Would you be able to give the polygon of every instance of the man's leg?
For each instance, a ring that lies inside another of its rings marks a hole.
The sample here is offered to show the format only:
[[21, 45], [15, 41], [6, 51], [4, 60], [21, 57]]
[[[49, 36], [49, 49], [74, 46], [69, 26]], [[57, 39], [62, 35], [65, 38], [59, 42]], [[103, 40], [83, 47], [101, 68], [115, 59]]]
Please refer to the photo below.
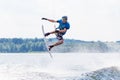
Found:
[[64, 41], [63, 36], [62, 34], [58, 33], [56, 34], [58, 41], [59, 42], [57, 42], [54, 44], [49, 46], [49, 50], [50, 50], [55, 46], [59, 46], [57, 45], [63, 44]]
[[50, 50], [55, 46], [57, 46], [63, 44], [64, 40], [62, 40], [64, 39], [60, 40], [54, 44], [49, 46], [49, 50]]
[[57, 46], [59, 46], [57, 45], [63, 44], [64, 40], [59, 40], [59, 41], [52, 45]]
[[[64, 40], [61, 34], [59, 33], [56, 34], [58, 40], [60, 40], [54, 44], [49, 46], [49, 50], [50, 50], [55, 46], [57, 46], [63, 43], [64, 41]], [[51, 31], [53, 32], [47, 33], [44, 35], [47, 36], [51, 34], [55, 34], [57, 32], [55, 31]]]
[[47, 36], [51, 34], [55, 34], [56, 32], [57, 31], [54, 31], [46, 33], [45, 32], [45, 36]]

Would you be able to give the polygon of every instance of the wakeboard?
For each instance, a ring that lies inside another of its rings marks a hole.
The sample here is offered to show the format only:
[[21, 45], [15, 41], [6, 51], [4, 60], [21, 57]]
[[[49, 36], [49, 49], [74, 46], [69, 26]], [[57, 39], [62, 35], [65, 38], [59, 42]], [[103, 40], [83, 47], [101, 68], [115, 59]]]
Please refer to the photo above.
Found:
[[42, 30], [44, 42], [48, 53], [49, 53], [50, 57], [53, 58], [53, 57], [49, 49], [49, 46], [47, 42], [47, 38], [45, 36], [45, 32], [43, 24], [42, 26]]

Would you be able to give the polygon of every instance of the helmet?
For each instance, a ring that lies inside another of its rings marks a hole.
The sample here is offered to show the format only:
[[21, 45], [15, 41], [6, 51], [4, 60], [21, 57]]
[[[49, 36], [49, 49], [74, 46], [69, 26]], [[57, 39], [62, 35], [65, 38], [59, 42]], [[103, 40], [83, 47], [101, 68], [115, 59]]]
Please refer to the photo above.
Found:
[[67, 20], [69, 18], [66, 16], [61, 17]]

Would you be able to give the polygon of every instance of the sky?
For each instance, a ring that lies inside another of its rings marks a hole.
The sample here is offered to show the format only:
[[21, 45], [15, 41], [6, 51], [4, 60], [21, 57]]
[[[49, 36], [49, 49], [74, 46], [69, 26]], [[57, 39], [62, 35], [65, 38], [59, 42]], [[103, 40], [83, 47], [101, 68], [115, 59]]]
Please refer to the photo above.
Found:
[[[58, 27], [58, 24], [47, 22], [49, 21], [42, 21], [41, 18], [44, 17], [51, 19], [57, 20], [61, 19], [61, 17], [65, 15], [68, 16], [68, 22], [70, 23], [71, 27], [67, 32], [67, 34], [63, 38], [76, 39], [88, 41], [99, 41], [97, 40], [104, 41], [116, 41], [120, 40], [120, 15], [120, 1], [118, 0], [72, 0], [0, 0], [0, 38], [15, 38], [13, 37], [22, 38], [41, 38], [43, 37], [41, 27], [43, 24], [45, 28], [46, 33], [51, 31], [54, 30], [54, 26]], [[52, 35], [54, 36], [47, 37], [49, 38], [53, 38], [56, 36]]]

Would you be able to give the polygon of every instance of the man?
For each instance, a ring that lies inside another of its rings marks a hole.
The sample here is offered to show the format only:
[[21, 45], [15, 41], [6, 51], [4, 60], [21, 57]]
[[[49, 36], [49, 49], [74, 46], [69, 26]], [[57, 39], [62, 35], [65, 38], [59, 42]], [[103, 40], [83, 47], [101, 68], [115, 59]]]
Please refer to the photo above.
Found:
[[65, 34], [70, 27], [70, 24], [66, 21], [68, 20], [67, 16], [63, 16], [61, 20], [56, 20], [58, 21], [54, 20], [45, 18], [42, 18], [42, 20], [46, 20], [50, 22], [57, 23], [59, 23], [59, 25], [56, 29], [55, 31], [49, 32], [44, 35], [47, 36], [51, 34], [56, 34], [58, 40], [59, 41], [54, 44], [49, 46], [49, 50], [50, 50], [55, 46], [57, 46], [63, 43], [64, 42], [63, 35], [65, 35]]

